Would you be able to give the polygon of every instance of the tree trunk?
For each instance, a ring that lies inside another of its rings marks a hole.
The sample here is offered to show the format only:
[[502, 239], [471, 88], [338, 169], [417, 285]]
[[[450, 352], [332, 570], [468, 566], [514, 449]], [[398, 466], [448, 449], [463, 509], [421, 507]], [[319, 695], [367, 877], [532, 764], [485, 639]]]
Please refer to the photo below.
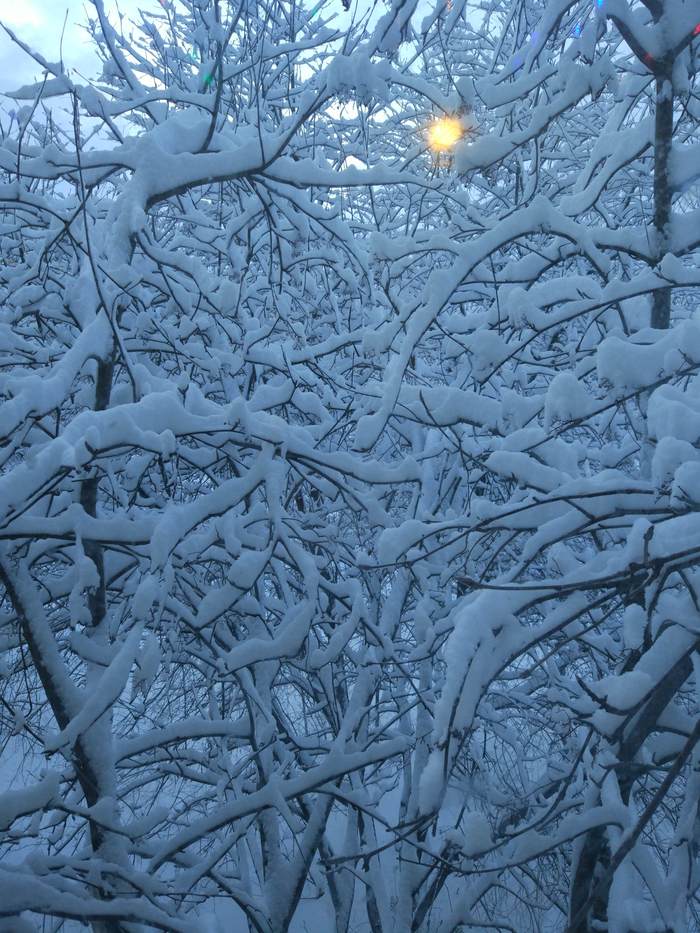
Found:
[[[656, 78], [655, 134], [654, 141], [654, 223], [656, 263], [660, 263], [666, 253], [672, 249], [671, 221], [672, 215], [672, 192], [669, 175], [669, 165], [671, 152], [673, 129], [673, 97], [672, 70], [670, 62]], [[654, 291], [653, 296], [651, 326], [658, 329], [666, 329], [670, 326], [671, 308], [671, 287], [667, 286]]]
[[[654, 184], [654, 258], [657, 266], [672, 247], [671, 221], [672, 217], [672, 189], [669, 176], [669, 169], [673, 132], [673, 99], [672, 62], [666, 60], [656, 74], [655, 91]], [[594, 894], [597, 882], [609, 862], [610, 855], [605, 829], [597, 828], [586, 835], [582, 847], [573, 867], [568, 933], [589, 933], [607, 922], [607, 890]], [[691, 673], [692, 668], [689, 658], [684, 658], [673, 680], [674, 686], [670, 693], [668, 681], [658, 692], [664, 697], [650, 700], [644, 712], [637, 718], [631, 735], [621, 738], [619, 773], [620, 789], [624, 799], [628, 800], [632, 789], [633, 777], [632, 761], [663, 710]], [[652, 298], [651, 327], [658, 329], [669, 329], [671, 319], [671, 286], [654, 290]], [[629, 601], [644, 604], [644, 597], [640, 593], [637, 598], [631, 596]], [[651, 707], [656, 715], [649, 715]]]

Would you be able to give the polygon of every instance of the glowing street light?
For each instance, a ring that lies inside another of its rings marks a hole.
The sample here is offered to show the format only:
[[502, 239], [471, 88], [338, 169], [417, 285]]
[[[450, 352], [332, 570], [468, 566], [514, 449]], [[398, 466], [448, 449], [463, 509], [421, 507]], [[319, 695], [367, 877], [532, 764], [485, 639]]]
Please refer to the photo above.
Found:
[[461, 122], [458, 118], [450, 117], [444, 117], [436, 120], [428, 127], [428, 140], [430, 148], [437, 153], [448, 151], [461, 139], [464, 134], [464, 130]]

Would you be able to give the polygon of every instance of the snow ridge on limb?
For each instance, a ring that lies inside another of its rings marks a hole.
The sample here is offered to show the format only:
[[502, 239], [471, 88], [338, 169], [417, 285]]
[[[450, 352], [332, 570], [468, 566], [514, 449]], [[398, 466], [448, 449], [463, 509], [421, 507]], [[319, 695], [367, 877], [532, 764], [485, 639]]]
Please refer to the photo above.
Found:
[[[121, 933], [134, 925], [183, 930], [202, 926], [209, 899], [223, 894], [256, 930], [286, 929], [319, 877], [320, 852], [328, 853], [327, 826], [339, 790], [358, 771], [366, 788], [382, 785], [411, 745], [386, 719], [366, 724], [363, 711], [382, 696], [382, 668], [394, 663], [392, 641], [368, 609], [357, 565], [373, 523], [388, 521], [376, 491], [418, 483], [418, 464], [359, 458], [347, 449], [364, 306], [380, 303], [358, 219], [340, 211], [337, 191], [431, 187], [400, 158], [361, 170], [343, 165], [341, 131], [327, 112], [336, 92], [328, 73], [336, 34], [301, 21], [284, 0], [263, 21], [254, 9], [199, 5], [188, 14], [147, 13], [131, 39], [113, 27], [101, 1], [89, 26], [105, 66], [99, 88], [79, 87], [44, 61], [52, 77], [40, 87], [19, 89], [18, 98], [38, 105], [20, 114], [20, 136], [9, 136], [0, 149], [3, 273], [0, 283], [9, 345], [0, 401], [6, 440], [0, 480], [4, 545], [2, 641], [9, 710], [18, 733], [31, 747], [23, 763], [30, 790], [6, 797], [2, 844], [18, 852], [36, 832], [51, 852], [51, 883], [21, 884], [0, 910], [89, 921], [95, 933]], [[203, 833], [149, 874], [142, 865], [188, 823]], [[74, 105], [74, 121], [68, 136], [46, 120], [42, 102]], [[389, 68], [395, 83], [419, 94], [430, 85]], [[405, 11], [397, 8], [380, 43], [388, 52], [395, 20], [408, 29]], [[61, 764], [59, 780], [40, 777], [44, 757]], [[226, 813], [217, 842], [207, 821], [218, 811]], [[359, 26], [346, 39], [374, 41]], [[307, 820], [298, 853], [291, 836]], [[241, 817], [234, 804], [241, 799], [252, 803]], [[31, 702], [23, 700], [24, 675], [29, 677]]]
[[[11, 912], [89, 921], [96, 933], [124, 933], [132, 926], [202, 929], [225, 900], [229, 927], [281, 933], [302, 925], [383, 933], [495, 925], [524, 932], [579, 925], [684, 928], [696, 911], [693, 823], [697, 814], [695, 668], [698, 633], [697, 227], [692, 156], [696, 47], [661, 1], [591, 5], [572, 0], [490, 0], [477, 24], [462, 0], [435, 9], [416, 33], [416, 3], [397, 0], [375, 20], [338, 26], [330, 6], [307, 10], [292, 2], [182, 5], [165, 0], [132, 31], [113, 28], [100, 1], [90, 28], [103, 53], [104, 71], [93, 95], [47, 64], [46, 96], [22, 111], [0, 148], [2, 336], [0, 508], [5, 602], [0, 607], [3, 742], [24, 768], [0, 808], [8, 864], [30, 844], [42, 857], [22, 865]], [[426, 126], [443, 113], [460, 122], [465, 136], [455, 153], [427, 151]], [[76, 108], [68, 135], [42, 109], [62, 101]]]

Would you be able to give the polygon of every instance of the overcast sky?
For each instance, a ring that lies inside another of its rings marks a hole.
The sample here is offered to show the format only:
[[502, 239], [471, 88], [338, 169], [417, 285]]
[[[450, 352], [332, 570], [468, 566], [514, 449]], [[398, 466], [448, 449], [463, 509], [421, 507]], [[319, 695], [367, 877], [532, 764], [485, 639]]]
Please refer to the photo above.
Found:
[[[85, 0], [0, 0], [0, 21], [16, 32], [21, 39], [41, 53], [48, 61], [57, 62], [60, 58], [61, 36], [65, 19], [66, 23], [63, 44], [63, 60], [67, 69], [75, 69], [84, 74], [94, 74], [97, 67], [96, 59], [86, 32], [81, 26], [87, 20]], [[42, 78], [39, 66], [11, 41], [5, 32], [0, 33], [0, 91], [13, 90], [32, 81]], [[120, 0], [119, 7], [124, 14], [133, 14], [139, 7], [147, 9], [155, 4], [155, 0]], [[110, 14], [114, 12], [117, 3], [107, 0], [105, 6]], [[6, 98], [0, 105], [5, 109], [13, 108], [12, 102]]]
[[[0, 0], [0, 21], [14, 31], [21, 39], [51, 62], [58, 62], [61, 57], [61, 35], [63, 31], [62, 53], [64, 65], [75, 79], [80, 80], [74, 71], [87, 77], [97, 75], [98, 61], [87, 33], [82, 26], [87, 20], [86, 0]], [[17, 89], [23, 85], [42, 79], [41, 68], [0, 29], [0, 93]], [[157, 0], [119, 0], [118, 7], [125, 16], [135, 16], [139, 8], [146, 9], [157, 7]], [[8, 111], [16, 108], [16, 103], [8, 98], [0, 96], [0, 111]], [[111, 18], [116, 11], [117, 0], [105, 0], [105, 7]], [[343, 19], [341, 6], [336, 0], [341, 23]], [[431, 3], [425, 2], [426, 13]]]
[[[62, 45], [63, 59], [66, 69], [74, 69], [85, 75], [94, 75], [97, 69], [97, 62], [85, 29], [80, 26], [87, 21], [86, 0], [0, 0], [0, 22], [11, 28], [21, 39], [41, 53], [49, 61], [56, 62], [60, 61], [61, 39], [65, 19], [65, 28]], [[0, 92], [17, 89], [23, 85], [43, 78], [39, 66], [11, 41], [4, 30], [0, 30]], [[138, 10], [158, 7], [157, 0], [119, 0], [118, 7], [125, 16], [134, 16]], [[117, 8], [116, 0], [105, 0], [105, 7], [111, 19]], [[0, 109], [9, 110], [15, 106], [11, 100], [0, 97]]]

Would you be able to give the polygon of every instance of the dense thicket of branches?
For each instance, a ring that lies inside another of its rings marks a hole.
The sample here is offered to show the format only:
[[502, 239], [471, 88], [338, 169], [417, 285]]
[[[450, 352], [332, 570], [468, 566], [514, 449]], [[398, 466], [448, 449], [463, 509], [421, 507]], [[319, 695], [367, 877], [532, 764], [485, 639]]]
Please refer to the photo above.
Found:
[[[105, 66], [93, 85], [80, 85], [32, 49], [44, 78], [11, 94], [19, 107], [0, 144], [0, 436], [0, 775], [0, 927], [11, 931], [75, 929], [88, 922], [96, 933], [222, 929], [274, 933], [309, 929], [390, 933], [480, 930], [655, 933], [698, 929], [700, 542], [699, 96], [700, 18], [695, 0], [440, 0], [427, 16], [416, 0], [390, 0], [381, 11], [359, 2], [339, 27], [333, 0], [306, 9], [294, 0], [166, 0], [127, 28], [110, 23], [101, 0], [91, 0], [89, 30]], [[452, 154], [427, 151], [425, 127], [440, 113], [460, 118], [465, 135]]]

